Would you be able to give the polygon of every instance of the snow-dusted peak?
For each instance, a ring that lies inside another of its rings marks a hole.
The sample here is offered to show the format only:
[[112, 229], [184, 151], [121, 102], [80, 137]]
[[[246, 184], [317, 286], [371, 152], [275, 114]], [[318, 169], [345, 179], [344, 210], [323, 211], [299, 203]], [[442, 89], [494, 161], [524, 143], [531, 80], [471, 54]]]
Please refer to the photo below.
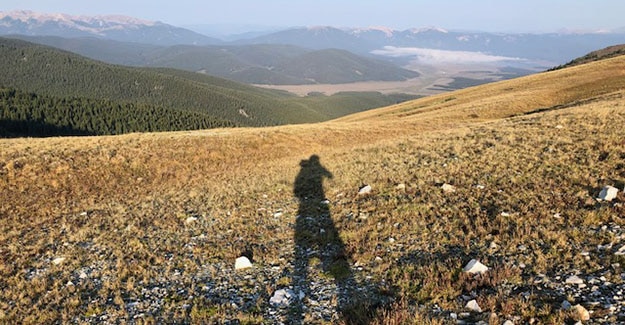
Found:
[[58, 13], [40, 13], [27, 10], [18, 10], [20, 11], [0, 12], [0, 19], [10, 18], [9, 19], [32, 23], [41, 24], [48, 22], [55, 22], [69, 25], [73, 25], [77, 23], [81, 23], [112, 26], [110, 25], [133, 26], [155, 26], [156, 22], [119, 15], [84, 16], [73, 15]]
[[352, 34], [358, 35], [363, 33], [375, 31], [384, 33], [386, 37], [390, 38], [394, 36], [394, 34], [395, 30], [391, 28], [383, 26], [369, 26], [371, 27], [363, 28], [352, 29]]
[[326, 26], [320, 25], [318, 26], [307, 26], [306, 29], [310, 31], [321, 31], [334, 30], [335, 28], [330, 26]]
[[147, 20], [140, 19], [132, 17], [121, 15], [101, 15], [92, 17], [91, 16], [92, 20], [101, 21], [106, 21], [112, 23], [116, 23], [122, 25], [133, 25], [152, 26], [156, 25], [158, 22]]
[[427, 32], [437, 32], [446, 34], [449, 32], [446, 30], [441, 28], [435, 27], [423, 27], [421, 28], [415, 28], [409, 29], [410, 32], [414, 34], [417, 34]]

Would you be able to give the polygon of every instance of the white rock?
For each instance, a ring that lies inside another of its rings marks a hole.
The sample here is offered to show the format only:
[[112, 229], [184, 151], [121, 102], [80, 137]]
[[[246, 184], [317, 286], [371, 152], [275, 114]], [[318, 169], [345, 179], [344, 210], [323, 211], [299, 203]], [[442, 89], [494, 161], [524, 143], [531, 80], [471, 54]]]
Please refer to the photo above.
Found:
[[576, 305], [572, 308], [578, 313], [580, 321], [585, 321], [590, 320], [590, 314], [588, 310], [581, 305], [579, 304]]
[[618, 191], [618, 189], [614, 187], [610, 186], [605, 186], [601, 191], [597, 199], [599, 200], [608, 201], [608, 202], [616, 198]]
[[455, 185], [454, 187], [453, 185], [446, 183], [444, 183], [441, 187], [442, 191], [446, 193], [451, 193], [456, 191]]
[[52, 262], [54, 265], [58, 265], [64, 262], [65, 260], [65, 258], [63, 257], [58, 257], [54, 259], [53, 258]]
[[501, 325], [514, 325], [514, 322], [510, 321], [512, 320], [507, 320]]
[[273, 217], [278, 218], [284, 215], [283, 214], [282, 212], [277, 212], [275, 213], [274, 213]]
[[244, 256], [240, 256], [242, 257], [237, 258], [235, 262], [235, 270], [244, 269], [252, 267], [252, 264], [248, 258]]
[[372, 191], [372, 187], [370, 185], [366, 185], [362, 187], [359, 190], [358, 194], [361, 195], [368, 194]]
[[191, 217], [187, 217], [185, 221], [185, 224], [191, 224], [197, 221], [198, 219], [197, 217], [189, 216]]
[[68, 286], [74, 286], [74, 284], [71, 280], [67, 282], [66, 285], [66, 286], [70, 287]]
[[476, 259], [472, 259], [464, 268], [463, 271], [466, 272], [473, 274], [480, 274], [486, 272], [488, 269], [488, 267], [484, 265]]
[[565, 281], [566, 284], [584, 284], [584, 280], [580, 278], [576, 275], [575, 275], [568, 277]]
[[613, 253], [616, 255], [625, 255], [625, 245], [624, 245], [618, 249], [617, 252]]
[[402, 183], [400, 184], [399, 184], [394, 188], [397, 190], [402, 191], [406, 189], [406, 185]]
[[466, 308], [472, 311], [480, 313], [482, 312], [482, 310], [478, 304], [476, 300], [471, 300], [465, 305], [465, 309]]
[[[273, 296], [270, 299], [270, 304], [281, 307], [287, 307], [289, 306], [294, 295], [293, 291], [288, 289], [281, 289], [275, 291]], [[300, 296], [303, 300], [302, 294], [300, 291]]]

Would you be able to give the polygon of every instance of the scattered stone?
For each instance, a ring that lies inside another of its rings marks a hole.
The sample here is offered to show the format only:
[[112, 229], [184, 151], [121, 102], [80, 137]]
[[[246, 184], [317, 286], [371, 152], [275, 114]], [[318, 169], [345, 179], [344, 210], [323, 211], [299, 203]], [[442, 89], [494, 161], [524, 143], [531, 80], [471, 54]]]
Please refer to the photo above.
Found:
[[617, 188], [610, 186], [605, 186], [601, 191], [597, 199], [603, 201], [612, 201], [617, 196], [618, 190]]
[[514, 322], [510, 320], [506, 320], [502, 325], [514, 325]]
[[480, 313], [482, 312], [482, 310], [478, 304], [476, 300], [473, 299], [466, 303], [465, 308], [475, 312]]
[[556, 125], [556, 129], [561, 129], [564, 127], [561, 125]]
[[565, 300], [561, 303], [561, 309], [564, 310], [570, 310], [572, 307], [571, 303], [569, 301]]
[[372, 190], [372, 187], [370, 185], [366, 185], [362, 187], [359, 190], [358, 194], [361, 195], [369, 194]]
[[269, 302], [273, 305], [279, 307], [288, 307], [290, 304], [293, 297], [295, 296], [292, 290], [288, 289], [280, 289], [275, 291], [273, 296], [271, 297]]
[[480, 184], [476, 185], [476, 188], [481, 190], [486, 188], [485, 187], [484, 185], [478, 185]]
[[498, 247], [498, 245], [493, 241], [492, 241], [489, 246], [490, 249], [497, 249]]
[[617, 255], [625, 255], [625, 245], [624, 245], [618, 249], [614, 254]]
[[581, 305], [579, 304], [576, 305], [572, 307], [575, 310], [579, 316], [579, 319], [582, 321], [586, 321], [590, 319], [590, 314], [588, 310]]
[[444, 183], [441, 187], [444, 193], [451, 193], [456, 191], [455, 185], [454, 187], [453, 185], [446, 183]]
[[584, 284], [584, 280], [577, 276], [578, 275], [575, 275], [568, 277], [565, 281], [566, 284]]
[[475, 274], [481, 274], [487, 271], [488, 267], [484, 265], [476, 259], [472, 259], [464, 268], [463, 271], [468, 273]]
[[248, 258], [244, 256], [240, 256], [242, 257], [237, 258], [235, 262], [235, 270], [244, 269], [252, 267], [252, 264]]
[[501, 212], [500, 215], [504, 217], [509, 217], [510, 215], [510, 213], [506, 212]]
[[66, 285], [66, 286], [70, 287], [68, 286], [74, 286], [74, 284], [71, 280], [67, 282]]
[[186, 218], [185, 223], [186, 224], [188, 225], [193, 223], [197, 221], [199, 219], [196, 217], [191, 216]]
[[399, 191], [404, 191], [406, 189], [406, 185], [402, 183], [400, 184], [399, 184], [394, 188]]
[[53, 258], [52, 262], [54, 265], [58, 265], [64, 262], [65, 260], [65, 258], [63, 257], [58, 257], [54, 259]]
[[281, 212], [277, 212], [275, 213], [274, 213], [273, 217], [278, 218], [282, 216], [284, 214]]

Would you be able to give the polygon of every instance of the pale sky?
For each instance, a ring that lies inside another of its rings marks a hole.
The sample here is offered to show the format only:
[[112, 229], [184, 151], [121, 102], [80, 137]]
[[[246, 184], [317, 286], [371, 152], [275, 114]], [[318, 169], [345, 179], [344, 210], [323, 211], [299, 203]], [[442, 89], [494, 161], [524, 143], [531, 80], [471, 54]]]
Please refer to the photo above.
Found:
[[0, 0], [0, 11], [29, 10], [51, 13], [65, 13], [75, 15], [94, 15], [121, 14], [143, 19], [160, 21], [178, 26], [204, 24], [241, 24], [290, 27], [295, 26], [313, 26], [328, 25], [338, 27], [354, 27], [385, 26], [397, 29], [432, 26], [455, 30], [473, 30], [499, 32], [553, 32], [563, 30], [591, 30], [625, 28], [625, 1], [621, 0], [395, 0], [217, 0], [202, 1], [182, 0], [165, 1], [151, 0]]

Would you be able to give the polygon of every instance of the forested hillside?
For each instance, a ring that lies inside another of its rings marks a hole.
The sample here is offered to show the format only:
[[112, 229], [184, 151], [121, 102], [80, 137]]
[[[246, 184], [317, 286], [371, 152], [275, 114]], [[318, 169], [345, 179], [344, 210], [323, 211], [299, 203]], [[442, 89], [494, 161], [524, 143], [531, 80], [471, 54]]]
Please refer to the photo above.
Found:
[[[144, 131], [167, 131], [229, 126], [260, 126], [321, 121], [351, 113], [391, 104], [410, 98], [383, 95], [379, 93], [355, 94], [315, 98], [301, 98], [285, 92], [263, 89], [200, 74], [169, 69], [134, 68], [108, 64], [92, 60], [67, 52], [18, 40], [0, 38], [0, 88], [7, 88], [0, 112], [4, 119], [12, 118], [12, 126], [29, 124], [27, 129], [48, 130], [50, 135], [65, 134], [113, 134]], [[70, 112], [75, 116], [72, 121], [59, 119], [51, 116], [61, 116], [61, 111]], [[20, 113], [26, 111], [15, 121], [16, 107], [9, 104], [18, 100]], [[45, 113], [48, 118], [40, 119], [37, 112]], [[17, 133], [4, 128], [5, 135]], [[44, 108], [39, 105], [39, 101], [47, 103]], [[38, 133], [31, 130], [25, 133], [32, 135]], [[53, 124], [38, 125], [43, 121]]]
[[217, 119], [201, 112], [177, 110], [144, 104], [124, 103], [101, 99], [101, 100], [72, 97], [66, 98], [43, 96], [14, 89], [0, 89], [0, 137], [84, 135], [96, 135], [119, 134], [133, 132], [144, 132], [190, 130], [234, 126], [232, 122]]

